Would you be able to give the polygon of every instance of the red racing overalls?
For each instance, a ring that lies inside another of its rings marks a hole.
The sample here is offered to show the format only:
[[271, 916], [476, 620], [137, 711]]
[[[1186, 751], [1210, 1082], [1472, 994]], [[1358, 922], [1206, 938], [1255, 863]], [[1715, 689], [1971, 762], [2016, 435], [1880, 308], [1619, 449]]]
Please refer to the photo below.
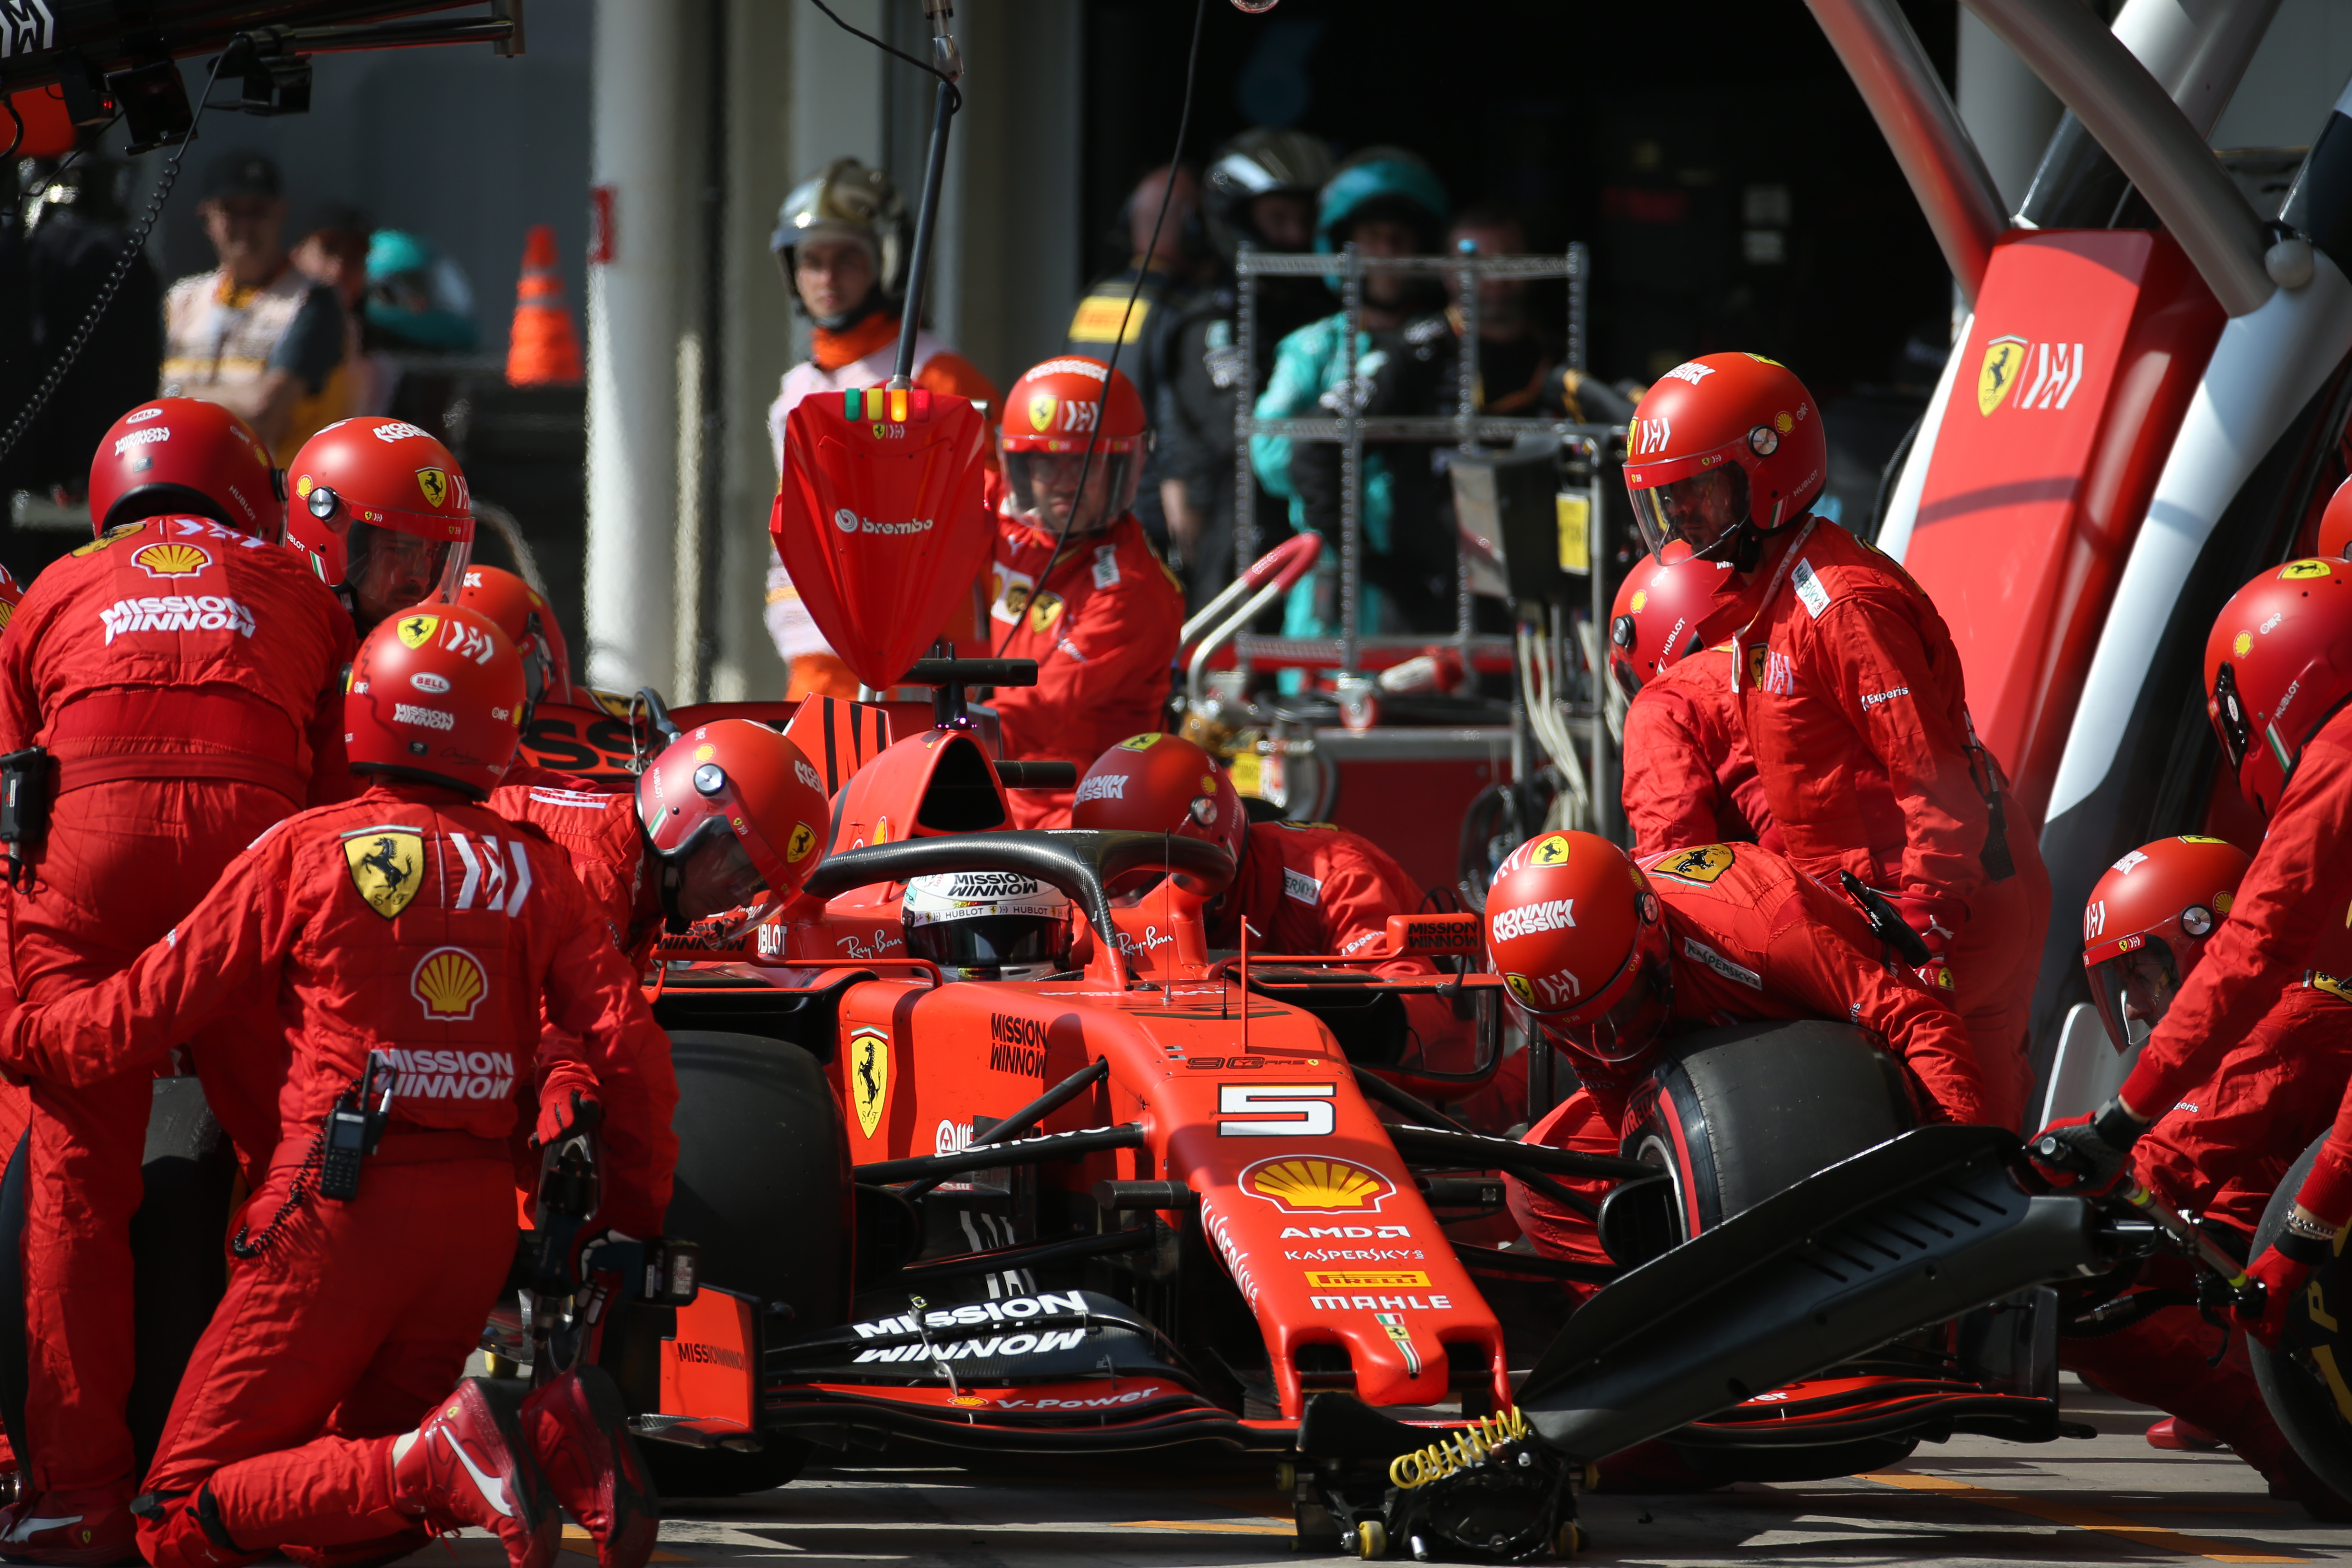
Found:
[[1782, 847], [1745, 732], [1731, 679], [1732, 661], [1727, 648], [1709, 648], [1685, 657], [1651, 681], [1630, 703], [1624, 717], [1622, 797], [1637, 858], [1676, 848], [1724, 842], [1755, 842], [1778, 852]]

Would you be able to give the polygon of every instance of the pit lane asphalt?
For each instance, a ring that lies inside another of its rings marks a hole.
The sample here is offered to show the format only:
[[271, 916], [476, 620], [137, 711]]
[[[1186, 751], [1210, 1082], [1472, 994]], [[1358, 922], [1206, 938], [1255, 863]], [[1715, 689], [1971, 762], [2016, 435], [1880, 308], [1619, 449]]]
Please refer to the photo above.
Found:
[[[2321, 1524], [2293, 1502], [2269, 1499], [2260, 1477], [2229, 1455], [2159, 1452], [2143, 1440], [2154, 1414], [2086, 1389], [2068, 1376], [2061, 1397], [2070, 1418], [2097, 1427], [2098, 1437], [2026, 1446], [1970, 1437], [1922, 1447], [1900, 1466], [1874, 1476], [1796, 1484], [1745, 1485], [1705, 1494], [1587, 1496], [1580, 1510], [1593, 1543], [1572, 1561], [1584, 1565], [1921, 1564], [2292, 1563], [2352, 1561], [2352, 1524]], [[1118, 1463], [1008, 1460], [969, 1470], [914, 1450], [884, 1457], [888, 1468], [810, 1468], [790, 1487], [739, 1499], [671, 1500], [656, 1563], [904, 1564], [908, 1568], [1227, 1568], [1354, 1560], [1295, 1556], [1284, 1500], [1272, 1489], [1269, 1464], [1192, 1464], [1148, 1455]], [[455, 1568], [499, 1568], [504, 1557], [488, 1539], [471, 1532], [455, 1542]], [[574, 1537], [558, 1563], [593, 1563], [592, 1543]], [[446, 1562], [436, 1547], [409, 1561]]]

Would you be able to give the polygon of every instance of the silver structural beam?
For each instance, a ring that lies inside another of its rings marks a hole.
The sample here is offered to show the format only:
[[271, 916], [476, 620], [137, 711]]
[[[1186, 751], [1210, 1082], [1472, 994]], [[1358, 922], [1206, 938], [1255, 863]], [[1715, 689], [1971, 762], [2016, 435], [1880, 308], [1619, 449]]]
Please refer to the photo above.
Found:
[[2270, 237], [2246, 200], [2221, 166], [2201, 135], [2142, 63], [2087, 8], [2050, 0], [1964, 0], [2059, 96], [2115, 160], [2173, 235], [2231, 318], [2258, 310], [2276, 289], [2263, 265]]
[[1997, 239], [2008, 226], [2000, 193], [1926, 53], [1895, 0], [1807, 0], [1810, 8], [1855, 83], [1907, 179], [1965, 300], [1972, 306]]
[[2230, 101], [2277, 12], [2281, 0], [2129, 0], [2115, 19], [2113, 34], [2154, 76], [2201, 136], [2208, 138]]

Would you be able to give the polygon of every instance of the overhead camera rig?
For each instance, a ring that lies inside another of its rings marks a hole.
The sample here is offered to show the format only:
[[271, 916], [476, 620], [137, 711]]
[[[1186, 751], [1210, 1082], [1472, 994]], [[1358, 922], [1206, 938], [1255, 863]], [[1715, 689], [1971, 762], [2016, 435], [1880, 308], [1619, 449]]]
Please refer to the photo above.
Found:
[[78, 128], [97, 129], [123, 118], [133, 154], [186, 140], [195, 118], [175, 61], [193, 55], [221, 54], [219, 78], [241, 79], [241, 96], [231, 107], [260, 116], [306, 112], [310, 103], [312, 54], [486, 42], [503, 57], [523, 53], [523, 0], [489, 0], [488, 14], [457, 18], [419, 18], [416, 13], [457, 8], [454, 0], [0, 0], [0, 95], [54, 83], [60, 88], [68, 117]]

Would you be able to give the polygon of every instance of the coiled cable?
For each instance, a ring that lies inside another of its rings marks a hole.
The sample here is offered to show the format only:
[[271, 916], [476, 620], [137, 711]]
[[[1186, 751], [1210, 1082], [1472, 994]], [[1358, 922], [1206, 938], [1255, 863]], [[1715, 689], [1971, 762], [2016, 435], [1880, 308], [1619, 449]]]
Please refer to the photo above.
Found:
[[1504, 1443], [1526, 1439], [1530, 1434], [1529, 1425], [1517, 1406], [1475, 1421], [1438, 1443], [1400, 1456], [1391, 1461], [1388, 1474], [1391, 1484], [1401, 1489], [1413, 1489], [1484, 1462]]

